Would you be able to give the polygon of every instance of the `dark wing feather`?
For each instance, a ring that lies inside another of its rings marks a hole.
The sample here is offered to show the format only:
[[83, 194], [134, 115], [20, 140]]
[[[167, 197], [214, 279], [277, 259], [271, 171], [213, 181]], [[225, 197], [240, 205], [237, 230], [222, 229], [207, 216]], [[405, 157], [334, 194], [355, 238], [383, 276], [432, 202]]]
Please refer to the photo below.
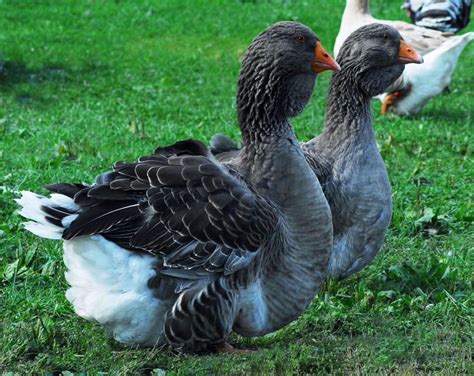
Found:
[[[210, 242], [228, 248], [255, 251], [271, 232], [276, 223], [277, 218], [274, 208], [263, 198], [257, 195], [242, 181], [230, 174], [228, 170], [209, 157], [184, 155], [165, 158], [143, 158], [134, 163], [117, 163], [114, 169], [117, 173], [134, 178], [141, 182], [148, 182], [150, 187], [147, 193], [148, 202], [154, 210], [154, 214], [169, 232], [177, 244], [183, 244], [182, 240], [189, 241], [189, 238], [202, 243]], [[155, 250], [165, 254], [170, 252], [166, 243]]]
[[157, 148], [154, 153], [156, 155], [170, 156], [177, 155], [175, 156], [188, 155], [196, 155], [209, 156], [209, 152], [206, 146], [202, 143], [191, 139], [179, 141], [174, 144], [170, 146], [162, 147]]
[[[157, 149], [153, 155], [145, 156], [133, 163], [117, 162], [113, 171], [100, 174], [92, 187], [79, 184], [59, 184], [47, 186], [49, 190], [73, 197], [80, 209], [77, 217], [64, 232], [63, 237], [69, 239], [83, 235], [100, 234], [124, 248], [135, 251], [145, 251], [162, 255], [164, 266], [160, 268], [163, 275], [199, 278], [210, 273], [230, 273], [244, 266], [253, 258], [253, 253], [272, 231], [278, 219], [275, 210], [265, 199], [256, 195], [248, 184], [237, 172], [214, 161], [206, 147], [198, 141], [188, 140], [166, 147]], [[53, 213], [56, 218], [70, 213]]]
[[88, 186], [81, 184], [80, 184], [59, 183], [55, 184], [48, 184], [43, 187], [52, 192], [65, 195], [73, 199], [75, 195], [82, 190], [88, 188]]
[[[59, 183], [44, 186], [52, 192], [63, 194], [74, 199], [76, 204], [81, 207], [78, 216], [64, 232], [62, 237], [69, 239], [83, 235], [100, 234], [126, 248], [133, 250], [139, 250], [143, 248], [134, 246], [130, 241], [133, 237], [150, 229], [154, 223], [149, 223], [145, 212], [149, 207], [145, 191], [150, 188], [149, 184], [135, 179], [135, 171], [122, 172], [110, 171], [98, 175], [93, 186], [78, 184]], [[186, 140], [167, 147], [157, 149], [154, 155], [143, 157], [142, 160], [167, 160], [160, 153], [167, 156], [192, 152], [198, 152], [202, 154], [206, 148], [202, 143]], [[157, 235], [165, 235], [170, 238], [169, 234], [165, 234], [164, 227], [160, 223]], [[57, 212], [54, 217], [63, 218]], [[155, 242], [160, 238], [156, 236]]]
[[83, 235], [106, 233], [108, 231], [116, 230], [118, 225], [127, 219], [127, 221], [140, 216], [139, 205], [137, 202], [131, 201], [105, 201], [93, 209], [81, 213], [63, 233], [63, 238], [67, 240]]

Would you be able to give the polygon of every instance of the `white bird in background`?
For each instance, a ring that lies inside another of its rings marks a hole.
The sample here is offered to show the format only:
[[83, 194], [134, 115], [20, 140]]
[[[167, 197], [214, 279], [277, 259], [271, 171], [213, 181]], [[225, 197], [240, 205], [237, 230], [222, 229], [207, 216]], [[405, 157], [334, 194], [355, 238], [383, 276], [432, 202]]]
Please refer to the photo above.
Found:
[[401, 34], [405, 41], [415, 48], [421, 55], [425, 55], [440, 46], [454, 34], [420, 27], [404, 21], [394, 20], [382, 20], [374, 18], [371, 14], [368, 5], [368, 0], [346, 0], [346, 4], [342, 18], [338, 35], [335, 42], [334, 51], [336, 58], [340, 48], [347, 37], [354, 31], [362, 26], [374, 23], [379, 23], [388, 25], [396, 29]]
[[470, 32], [463, 35], [452, 37], [438, 48], [424, 56], [424, 63], [419, 65], [407, 65], [403, 75], [403, 82], [399, 89], [380, 96], [382, 103], [382, 113], [390, 111], [403, 115], [414, 114], [420, 111], [425, 104], [432, 98], [443, 92], [449, 85], [459, 57], [464, 49], [474, 38], [474, 32]]
[[368, 7], [368, 0], [346, 0], [346, 6], [341, 21], [340, 29], [334, 47], [334, 54], [337, 55], [343, 42], [353, 31], [362, 26], [373, 23], [380, 23], [389, 25], [397, 29], [405, 40], [423, 55], [424, 63], [419, 65], [409, 65], [397, 81], [387, 89], [387, 93], [378, 97], [382, 102], [382, 113], [392, 111], [398, 114], [415, 114], [432, 98], [438, 95], [448, 86], [460, 55], [464, 49], [473, 38], [474, 33], [468, 33], [462, 36], [455, 36], [451, 33], [446, 33], [417, 26], [403, 21], [381, 20], [374, 18], [371, 14]]

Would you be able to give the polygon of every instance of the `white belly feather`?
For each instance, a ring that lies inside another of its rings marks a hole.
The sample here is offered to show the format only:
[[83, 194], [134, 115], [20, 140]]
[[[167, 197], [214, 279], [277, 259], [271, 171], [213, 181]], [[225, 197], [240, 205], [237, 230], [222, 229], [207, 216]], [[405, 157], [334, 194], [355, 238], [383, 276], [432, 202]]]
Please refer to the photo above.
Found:
[[65, 275], [70, 287], [66, 293], [66, 297], [74, 307], [76, 313], [83, 318], [96, 321], [105, 327], [113, 336], [117, 340], [123, 343], [136, 345], [153, 346], [162, 343], [163, 320], [168, 306], [154, 297], [152, 290], [147, 286], [148, 280], [157, 274], [153, 269], [154, 258], [152, 256], [133, 253], [122, 248], [99, 235], [82, 237], [64, 242], [64, 261], [68, 269]]

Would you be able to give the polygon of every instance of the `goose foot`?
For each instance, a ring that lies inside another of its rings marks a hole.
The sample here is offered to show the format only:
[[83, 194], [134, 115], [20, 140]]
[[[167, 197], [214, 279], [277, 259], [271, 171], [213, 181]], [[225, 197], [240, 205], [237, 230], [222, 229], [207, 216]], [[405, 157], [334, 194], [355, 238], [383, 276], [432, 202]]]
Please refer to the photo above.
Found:
[[226, 353], [243, 354], [247, 354], [252, 352], [255, 350], [247, 349], [238, 349], [236, 348], [228, 342], [226, 341], [225, 341], [218, 344], [213, 345], [213, 349], [218, 353]]
[[384, 99], [382, 103], [381, 112], [382, 114], [386, 114], [389, 110], [389, 107], [393, 105], [393, 103], [397, 101], [401, 95], [402, 94], [398, 91], [392, 93], [387, 95]]
[[393, 104], [407, 96], [411, 91], [412, 87], [412, 85], [410, 84], [406, 84], [404, 88], [387, 94], [384, 99], [382, 103], [381, 112], [382, 114], [386, 114], [389, 110], [389, 108], [394, 105]]

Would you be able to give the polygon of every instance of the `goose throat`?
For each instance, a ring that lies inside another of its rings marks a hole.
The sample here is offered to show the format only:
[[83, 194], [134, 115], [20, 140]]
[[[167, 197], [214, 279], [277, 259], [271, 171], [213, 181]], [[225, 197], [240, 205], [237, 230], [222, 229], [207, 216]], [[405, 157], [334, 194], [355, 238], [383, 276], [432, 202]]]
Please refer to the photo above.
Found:
[[355, 138], [364, 137], [373, 138], [373, 132], [371, 123], [370, 104], [370, 97], [365, 94], [362, 90], [356, 90], [356, 86], [351, 79], [351, 74], [346, 75], [341, 72], [332, 76], [329, 88], [327, 106], [325, 116], [325, 126], [322, 135], [323, 136], [345, 141]]
[[242, 68], [238, 83], [237, 102], [237, 108], [238, 120], [242, 135], [242, 140], [244, 145], [257, 142], [263, 142], [271, 136], [284, 137], [293, 132], [288, 118], [298, 115], [303, 109], [311, 97], [315, 82], [315, 75], [301, 74], [285, 76], [283, 72], [273, 66], [263, 66], [257, 63], [257, 68], [250, 64], [244, 64]]

